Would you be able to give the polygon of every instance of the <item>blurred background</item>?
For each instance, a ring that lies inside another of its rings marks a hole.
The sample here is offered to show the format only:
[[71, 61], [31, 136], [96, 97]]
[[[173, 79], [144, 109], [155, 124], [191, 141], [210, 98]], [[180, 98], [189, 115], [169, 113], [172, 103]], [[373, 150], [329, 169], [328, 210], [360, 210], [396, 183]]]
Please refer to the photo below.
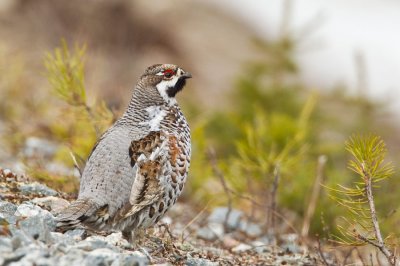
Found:
[[[400, 2], [392, 0], [379, 1], [343, 0], [325, 2], [314, 0], [272, 1], [217, 1], [104, 1], [88, 1], [83, 6], [79, 0], [0, 0], [0, 166], [23, 172], [60, 190], [77, 193], [79, 178], [70, 153], [85, 160], [98, 136], [92, 124], [103, 131], [122, 113], [129, 100], [133, 86], [146, 67], [156, 63], [174, 63], [192, 73], [193, 77], [178, 98], [192, 128], [193, 156], [189, 179], [182, 200], [198, 208], [226, 204], [229, 198], [220, 180], [225, 180], [232, 191], [231, 200], [236, 208], [247, 210], [254, 219], [267, 220], [265, 210], [275, 196], [279, 212], [299, 229], [307, 222], [312, 233], [328, 234], [335, 231], [335, 224], [342, 213], [322, 187], [318, 192], [318, 200], [309, 220], [307, 216], [314, 184], [351, 184], [356, 178], [346, 167], [348, 157], [343, 144], [354, 133], [376, 133], [386, 141], [391, 161], [400, 162], [399, 90], [400, 78], [400, 36], [397, 29], [400, 24]], [[57, 64], [57, 53], [72, 64], [85, 63], [76, 79], [86, 88], [85, 106], [66, 100], [55, 89], [60, 74], [51, 67]], [[399, 199], [397, 174], [377, 191], [377, 205], [385, 219], [382, 226], [388, 231], [399, 228], [397, 210]], [[95, 115], [91, 117], [84, 110], [89, 105]], [[279, 230], [290, 230], [284, 222]]]

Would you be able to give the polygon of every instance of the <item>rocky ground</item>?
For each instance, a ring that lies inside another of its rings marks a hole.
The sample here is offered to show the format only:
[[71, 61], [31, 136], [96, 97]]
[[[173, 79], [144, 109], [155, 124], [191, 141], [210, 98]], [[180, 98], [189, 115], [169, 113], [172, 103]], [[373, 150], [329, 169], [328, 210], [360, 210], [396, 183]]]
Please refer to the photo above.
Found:
[[222, 207], [216, 208], [209, 214], [195, 212], [187, 205], [179, 203], [169, 212], [160, 225], [148, 230], [145, 237], [135, 246], [123, 239], [120, 232], [99, 235], [87, 232], [82, 229], [76, 229], [63, 234], [55, 231], [55, 217], [69, 202], [70, 198], [66, 195], [37, 182], [31, 182], [22, 176], [18, 176], [9, 170], [0, 169], [0, 265], [136, 265], [316, 265], [320, 264], [318, 256], [299, 244], [298, 236], [294, 234], [281, 235], [277, 238], [264, 234], [260, 226], [247, 220], [240, 210], [230, 210], [227, 217], [228, 208]]

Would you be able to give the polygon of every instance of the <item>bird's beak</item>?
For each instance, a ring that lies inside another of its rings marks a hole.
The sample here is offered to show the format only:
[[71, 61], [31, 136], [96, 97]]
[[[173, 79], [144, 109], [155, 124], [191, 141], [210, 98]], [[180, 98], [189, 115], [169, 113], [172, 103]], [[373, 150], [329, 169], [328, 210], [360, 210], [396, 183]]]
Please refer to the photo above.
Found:
[[191, 73], [187, 72], [183, 72], [180, 77], [180, 78], [185, 79], [192, 78], [192, 77]]

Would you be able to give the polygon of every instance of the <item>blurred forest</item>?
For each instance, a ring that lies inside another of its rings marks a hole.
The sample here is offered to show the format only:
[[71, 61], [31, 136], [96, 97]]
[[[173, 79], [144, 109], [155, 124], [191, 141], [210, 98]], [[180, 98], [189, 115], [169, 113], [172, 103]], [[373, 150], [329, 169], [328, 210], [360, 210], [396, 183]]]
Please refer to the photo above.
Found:
[[[71, 156], [86, 159], [98, 136], [123, 112], [137, 78], [147, 65], [163, 62], [175, 63], [192, 72], [194, 77], [178, 98], [191, 127], [193, 143], [192, 163], [188, 181], [181, 201], [191, 202], [199, 210], [213, 206], [230, 204], [239, 209], [246, 210], [249, 216], [259, 221], [265, 221], [266, 228], [270, 228], [272, 215], [279, 221], [283, 219], [275, 229], [279, 232], [299, 231], [309, 222], [310, 236], [318, 235], [326, 237], [337, 232], [336, 225], [346, 212], [329, 197], [329, 192], [318, 184], [329, 186], [351, 184], [358, 177], [347, 169], [348, 154], [343, 143], [354, 133], [374, 133], [382, 137], [387, 145], [391, 162], [400, 162], [400, 131], [395, 114], [389, 112], [386, 103], [367, 98], [363, 95], [349, 95], [344, 87], [321, 89], [308, 87], [300, 81], [301, 70], [292, 57], [297, 51], [297, 42], [289, 35], [284, 35], [277, 41], [260, 40], [247, 28], [232, 18], [195, 1], [191, 8], [177, 1], [159, 2], [155, 5], [153, 1], [92, 1], [82, 5], [77, 1], [4, 1], [0, 9], [0, 164], [29, 174], [56, 189], [76, 193], [79, 187], [79, 179]], [[392, 179], [382, 183], [375, 197], [383, 231], [395, 238], [399, 233], [399, 215], [396, 211], [400, 196], [396, 173]], [[312, 199], [313, 189], [317, 181], [318, 201]], [[79, 91], [78, 96], [62, 94], [69, 89]], [[310, 220], [305, 219], [309, 206], [314, 205]], [[59, 72], [61, 66], [67, 66], [64, 72]], [[278, 215], [271, 213], [272, 207]]]

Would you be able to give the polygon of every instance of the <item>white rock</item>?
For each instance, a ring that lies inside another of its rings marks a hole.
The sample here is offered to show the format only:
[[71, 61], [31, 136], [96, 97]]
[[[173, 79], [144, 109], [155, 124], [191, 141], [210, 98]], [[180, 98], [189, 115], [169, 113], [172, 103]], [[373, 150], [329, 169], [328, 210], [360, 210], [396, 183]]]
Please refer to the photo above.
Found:
[[12, 172], [10, 169], [4, 169], [3, 172], [4, 176], [7, 176], [13, 173]]
[[[230, 210], [226, 207], [216, 207], [208, 218], [208, 222], [211, 223], [217, 223], [224, 224], [226, 219], [228, 227], [232, 229], [236, 229], [238, 226], [241, 218], [243, 214], [241, 211], [233, 209], [229, 211]], [[228, 211], [229, 213], [228, 217], [227, 218]]]
[[38, 194], [46, 196], [56, 196], [58, 193], [54, 190], [44, 185], [37, 182], [32, 182], [34, 183], [25, 184], [21, 184], [19, 187], [21, 193], [25, 195]]
[[209, 222], [208, 227], [218, 238], [222, 238], [224, 234], [224, 226], [222, 224], [218, 223], [210, 223]]
[[132, 245], [124, 238], [123, 237], [121, 232], [116, 232], [118, 233], [113, 233], [105, 237], [105, 241], [115, 246], [124, 247], [129, 247]]
[[232, 249], [232, 252], [239, 253], [247, 251], [253, 248], [252, 246], [242, 243]]
[[48, 196], [48, 197], [39, 198], [35, 198], [30, 201], [36, 205], [48, 207], [51, 209], [51, 213], [55, 215], [59, 214], [60, 212], [70, 204], [67, 200], [60, 198], [52, 196]]
[[260, 241], [254, 241], [252, 242], [251, 243], [251, 244], [256, 252], [258, 253], [271, 252], [271, 247], [270, 245], [266, 245], [266, 244]]
[[28, 157], [41, 157], [48, 158], [54, 155], [58, 148], [58, 145], [48, 140], [35, 137], [28, 137], [25, 143], [24, 155]]
[[44, 210], [39, 207], [35, 205], [23, 203], [19, 206], [18, 207], [14, 215], [16, 216], [23, 217], [30, 217], [38, 215], [43, 212], [46, 212], [50, 214], [48, 211]]
[[217, 237], [213, 231], [207, 227], [202, 227], [197, 230], [197, 236], [203, 239], [208, 240], [215, 240]]
[[217, 262], [213, 262], [209, 260], [201, 258], [193, 258], [189, 254], [185, 265], [188, 266], [217, 266], [220, 264]]
[[239, 225], [239, 229], [251, 237], [256, 237], [261, 235], [262, 234], [262, 230], [260, 226], [257, 224], [242, 220]]

